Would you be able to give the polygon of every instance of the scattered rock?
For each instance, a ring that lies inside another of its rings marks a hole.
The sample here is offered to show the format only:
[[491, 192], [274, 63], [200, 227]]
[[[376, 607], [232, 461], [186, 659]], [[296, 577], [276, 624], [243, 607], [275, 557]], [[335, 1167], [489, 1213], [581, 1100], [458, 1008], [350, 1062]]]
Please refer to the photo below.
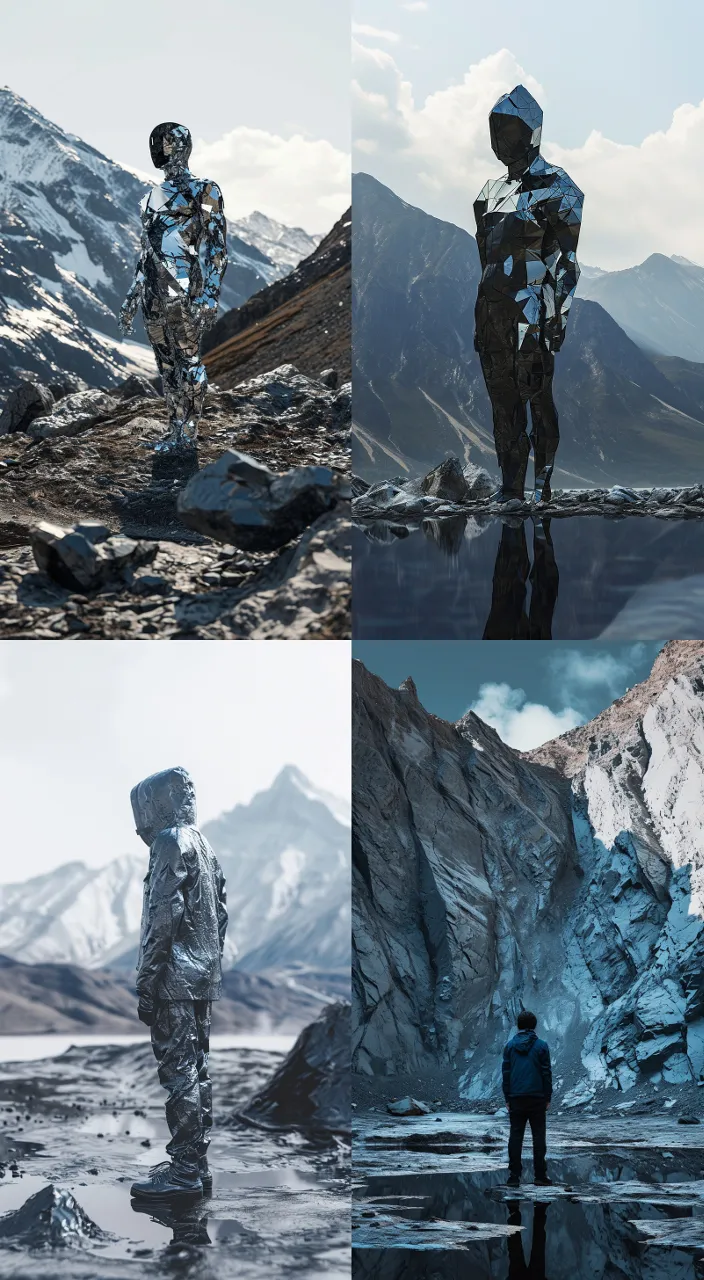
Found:
[[273, 550], [283, 546], [299, 535], [318, 517], [333, 506], [346, 489], [344, 478], [325, 467], [311, 466], [295, 468], [281, 475], [277, 475], [248, 455], [229, 450], [216, 462], [204, 468], [193, 477], [179, 496], [178, 513], [187, 527], [223, 542], [248, 550]]
[[350, 1004], [341, 1001], [327, 1005], [316, 1020], [301, 1032], [292, 1050], [264, 1088], [255, 1095], [236, 1119], [274, 1129], [307, 1129], [322, 1133], [340, 1133], [347, 1135], [351, 1132]]
[[16, 432], [26, 432], [31, 423], [38, 417], [45, 417], [53, 412], [55, 398], [50, 388], [38, 383], [23, 382], [10, 392], [0, 418], [0, 435]]
[[469, 486], [464, 474], [461, 464], [457, 458], [451, 457], [445, 459], [435, 468], [425, 476], [421, 483], [421, 492], [446, 500], [461, 502], [469, 493]]
[[88, 390], [88, 385], [82, 378], [66, 375], [59, 381], [49, 383], [49, 388], [56, 402], [70, 395], [82, 391]]
[[430, 1114], [430, 1106], [409, 1096], [407, 1096], [401, 1099], [393, 1101], [387, 1103], [387, 1111], [394, 1116], [411, 1116], [426, 1115]]
[[41, 523], [33, 530], [32, 549], [38, 568], [62, 586], [78, 590], [91, 590], [123, 576], [125, 571], [145, 563], [155, 556], [156, 545], [112, 534], [105, 526], [88, 523], [67, 528]]
[[699, 1118], [695, 1116], [691, 1115], [683, 1115], [678, 1118], [678, 1124], [687, 1125], [699, 1125], [701, 1122]]
[[39, 440], [73, 436], [86, 431], [102, 419], [109, 417], [118, 407], [114, 396], [101, 390], [90, 389], [66, 396], [50, 414], [37, 419], [29, 425], [27, 432], [33, 439]]
[[152, 382], [136, 374], [131, 374], [112, 394], [118, 399], [122, 401], [137, 397], [158, 399], [159, 395]]
[[326, 368], [320, 372], [318, 379], [323, 385], [333, 390], [337, 389], [339, 381], [338, 372], [333, 368]]
[[110, 1238], [87, 1215], [69, 1191], [61, 1191], [51, 1183], [31, 1197], [17, 1210], [4, 1215], [0, 1220], [0, 1238], [13, 1240], [31, 1248], [58, 1247], [81, 1243], [89, 1239], [106, 1239]]

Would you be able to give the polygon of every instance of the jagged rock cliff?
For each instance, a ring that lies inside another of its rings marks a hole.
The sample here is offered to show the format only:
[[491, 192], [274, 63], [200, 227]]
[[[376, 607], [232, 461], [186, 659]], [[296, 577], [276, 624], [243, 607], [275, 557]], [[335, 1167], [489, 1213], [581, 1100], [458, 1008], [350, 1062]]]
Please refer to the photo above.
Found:
[[704, 642], [672, 642], [660, 653], [650, 677], [589, 723], [525, 756], [510, 749], [471, 712], [453, 726], [425, 712], [410, 681], [395, 692], [357, 665], [355, 703], [355, 813], [354, 817], [356, 1069], [377, 1075], [453, 1064], [464, 1096], [477, 1099], [496, 1091], [498, 1053], [520, 1004], [534, 1009], [553, 1048], [558, 1092], [569, 1102], [592, 1097], [603, 1086], [622, 1088], [664, 1080], [670, 1088], [704, 1078], [704, 837], [702, 759], [704, 752]]

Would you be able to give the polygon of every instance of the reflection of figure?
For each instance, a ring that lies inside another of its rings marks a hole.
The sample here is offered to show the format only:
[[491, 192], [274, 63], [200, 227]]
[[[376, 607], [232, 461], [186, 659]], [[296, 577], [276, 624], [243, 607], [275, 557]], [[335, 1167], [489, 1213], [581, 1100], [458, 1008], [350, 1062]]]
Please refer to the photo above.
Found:
[[552, 1096], [552, 1075], [549, 1049], [547, 1043], [537, 1037], [535, 1030], [537, 1023], [536, 1015], [527, 1010], [522, 1010], [517, 1017], [518, 1032], [505, 1046], [502, 1065], [502, 1086], [509, 1112], [510, 1132], [508, 1147], [509, 1173], [507, 1185], [518, 1187], [522, 1170], [522, 1148], [526, 1125], [530, 1124], [533, 1144], [534, 1182], [539, 1185], [549, 1185], [551, 1181], [547, 1174], [546, 1153], [546, 1112]]
[[153, 775], [133, 788], [131, 799], [138, 835], [150, 846], [149, 868], [145, 883], [137, 983], [140, 1019], [149, 1027], [161, 1085], [167, 1090], [166, 1119], [172, 1138], [166, 1149], [172, 1160], [156, 1167], [146, 1180], [132, 1184], [133, 1196], [163, 1198], [186, 1193], [200, 1194], [213, 1184], [206, 1160], [212, 1122], [212, 1093], [208, 1070], [211, 1001], [221, 996], [221, 958], [227, 924], [223, 873], [211, 848], [196, 827], [195, 792], [189, 773], [179, 767]]
[[208, 1202], [199, 1200], [195, 1202], [190, 1199], [185, 1202], [172, 1201], [155, 1204], [137, 1200], [132, 1201], [132, 1210], [138, 1213], [148, 1213], [151, 1219], [172, 1230], [173, 1234], [172, 1242], [167, 1246], [167, 1253], [181, 1253], [184, 1249], [212, 1244], [208, 1233]]
[[[559, 577], [550, 530], [550, 520], [534, 521], [533, 550], [533, 564], [531, 568], [527, 549], [525, 529], [522, 520], [516, 528], [504, 523], [494, 571], [491, 608], [484, 632], [483, 639], [535, 639], [548, 640], [552, 638], [552, 621], [558, 595]], [[527, 581], [531, 584], [530, 610], [526, 613]]]
[[[514, 1232], [508, 1238], [509, 1270], [507, 1280], [545, 1280], [546, 1254], [546, 1224], [547, 1204], [538, 1202], [534, 1205], [533, 1220], [533, 1232], [530, 1259], [526, 1265], [523, 1244], [522, 1232]], [[520, 1227], [522, 1225], [519, 1201], [508, 1201], [507, 1205], [509, 1212], [508, 1221], [509, 1225]]]
[[[554, 356], [564, 341], [568, 313], [579, 275], [576, 253], [582, 213], [583, 195], [563, 170], [546, 162], [539, 153], [543, 111], [522, 85], [498, 99], [489, 117], [492, 148], [509, 173], [486, 183], [474, 205], [482, 275], [477, 298], [475, 342], [492, 406], [497, 457], [502, 476], [501, 500], [522, 499], [531, 444], [535, 454], [535, 501], [547, 501], [559, 437], [558, 422], [552, 391]], [[532, 433], [527, 435], [527, 403], [531, 406]]]
[[130, 333], [137, 307], [141, 300], [145, 326], [162, 378], [169, 416], [170, 432], [168, 440], [154, 447], [163, 451], [195, 442], [207, 384], [206, 371], [199, 358], [203, 330], [216, 320], [220, 288], [226, 265], [226, 227], [221, 192], [214, 182], [198, 179], [187, 169], [192, 145], [190, 133], [186, 127], [171, 122], [158, 125], [149, 137], [152, 162], [166, 173], [164, 182], [154, 187], [142, 200], [142, 249], [136, 268], [134, 281], [120, 312], [120, 324], [124, 333]]

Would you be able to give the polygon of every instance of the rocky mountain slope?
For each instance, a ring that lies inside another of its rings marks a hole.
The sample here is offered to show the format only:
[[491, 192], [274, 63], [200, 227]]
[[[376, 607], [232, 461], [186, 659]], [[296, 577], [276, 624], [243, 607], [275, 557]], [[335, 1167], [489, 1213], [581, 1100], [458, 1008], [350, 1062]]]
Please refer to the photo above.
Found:
[[222, 388], [229, 388], [242, 379], [271, 368], [285, 359], [310, 376], [315, 376], [323, 369], [333, 369], [339, 380], [348, 380], [351, 374], [350, 292], [351, 288], [351, 215], [348, 211], [297, 268], [284, 278], [257, 293], [239, 308], [222, 316], [205, 337], [207, 374]]
[[[406, 204], [375, 179], [358, 173], [353, 186], [355, 241], [355, 389], [353, 470], [367, 480], [380, 480], [401, 473], [418, 476], [451, 454], [496, 472], [490, 407], [473, 342], [474, 308], [479, 277], [479, 262], [475, 239], [468, 233]], [[573, 306], [567, 340], [557, 362], [555, 393], [562, 426], [556, 486], [689, 484], [704, 468], [704, 413], [699, 396], [680, 371], [647, 356], [599, 303], [577, 297]]]
[[355, 672], [354, 971], [357, 1070], [372, 1075], [450, 1068], [463, 1097], [478, 1099], [497, 1093], [501, 1049], [520, 1006], [533, 1008], [553, 1049], [556, 1089], [563, 1105], [587, 1104], [604, 1089], [649, 1091], [693, 1087], [704, 1075], [704, 833], [701, 756], [704, 745], [704, 642], [674, 640], [660, 652], [650, 677], [585, 726], [525, 756], [509, 748], [471, 712], [453, 726], [424, 711], [410, 681], [395, 692], [358, 665]]
[[[230, 919], [225, 961], [251, 973], [288, 970], [316, 972], [316, 980], [327, 971], [349, 969], [349, 821], [343, 801], [318, 790], [292, 765], [280, 772], [270, 788], [202, 827], [221, 861], [227, 882]], [[0, 886], [0, 954], [27, 963], [73, 964], [92, 971], [122, 963], [127, 971], [133, 968], [139, 936], [146, 851], [144, 855], [124, 855], [97, 869], [77, 861], [29, 880]]]
[[[93, 385], [111, 385], [129, 372], [155, 373], [153, 359], [139, 321], [135, 332], [140, 341], [124, 341], [115, 318], [132, 278], [139, 242], [139, 203], [148, 186], [144, 180], [54, 124], [8, 88], [0, 89], [0, 271], [0, 386], [13, 386], [19, 376], [39, 376], [48, 381], [74, 375]], [[257, 212], [229, 225], [229, 264], [221, 294], [222, 309], [237, 307], [251, 295], [289, 272], [318, 242], [299, 228], [288, 228]], [[145, 168], [149, 161], [145, 136]]]
[[634, 342], [647, 351], [697, 362], [704, 362], [704, 268], [679, 257], [668, 257], [656, 252], [639, 265], [623, 270], [590, 274], [578, 284], [578, 297], [598, 302], [616, 321]]

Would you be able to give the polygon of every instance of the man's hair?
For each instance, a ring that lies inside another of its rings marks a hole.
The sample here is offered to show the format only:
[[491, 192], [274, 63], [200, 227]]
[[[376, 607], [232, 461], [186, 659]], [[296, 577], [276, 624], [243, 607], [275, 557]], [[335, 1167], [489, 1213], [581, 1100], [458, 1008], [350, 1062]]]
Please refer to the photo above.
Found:
[[535, 1014], [528, 1010], [523, 1010], [517, 1015], [516, 1024], [519, 1030], [534, 1030], [537, 1024], [537, 1019]]

